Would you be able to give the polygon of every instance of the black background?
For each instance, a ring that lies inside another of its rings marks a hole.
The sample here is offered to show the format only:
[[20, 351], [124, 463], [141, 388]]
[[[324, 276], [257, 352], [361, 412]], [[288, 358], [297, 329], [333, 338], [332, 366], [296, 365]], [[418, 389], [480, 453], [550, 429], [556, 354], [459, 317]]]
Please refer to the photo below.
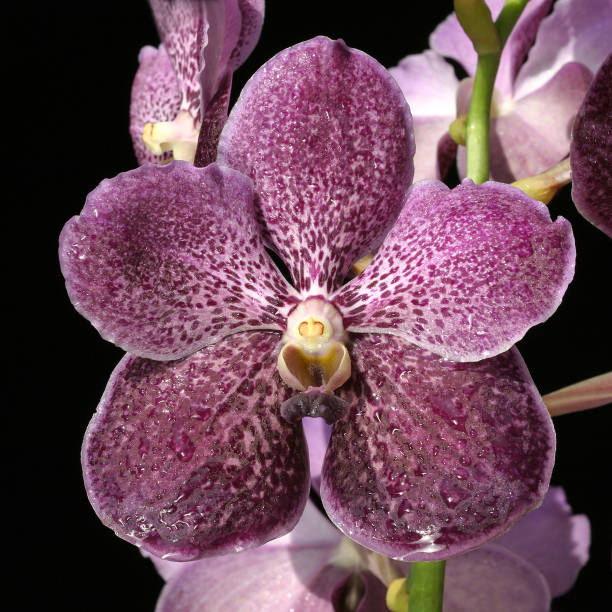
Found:
[[[23, 611], [59, 605], [65, 609], [152, 611], [162, 582], [137, 550], [100, 524], [85, 496], [81, 478], [79, 454], [83, 432], [122, 351], [100, 339], [94, 328], [73, 309], [66, 296], [57, 260], [57, 238], [65, 220], [80, 211], [86, 194], [103, 179], [135, 166], [128, 131], [129, 94], [140, 47], [159, 41], [145, 0], [119, 2], [30, 2], [28, 12], [8, 7], [9, 51], [5, 58], [16, 78], [5, 88], [5, 151], [11, 158], [5, 165], [4, 194], [7, 306], [5, 353], [16, 368], [4, 381], [6, 407], [4, 479], [4, 532], [9, 536], [2, 553], [12, 565]], [[610, 369], [610, 269], [612, 242], [575, 213], [567, 187], [551, 206], [553, 216], [564, 215], [573, 223], [578, 255], [576, 276], [559, 310], [548, 322], [531, 330], [518, 345], [542, 394]], [[320, 34], [343, 39], [351, 46], [364, 50], [389, 67], [409, 53], [418, 53], [427, 47], [428, 34], [451, 9], [451, 2], [269, 1], [261, 41], [245, 65], [234, 76], [234, 99], [252, 72], [281, 49]], [[610, 407], [557, 418], [558, 451], [553, 483], [564, 487], [575, 512], [588, 514], [592, 527], [591, 559], [571, 593], [555, 601], [555, 611], [607, 609], [611, 542], [609, 492]]]

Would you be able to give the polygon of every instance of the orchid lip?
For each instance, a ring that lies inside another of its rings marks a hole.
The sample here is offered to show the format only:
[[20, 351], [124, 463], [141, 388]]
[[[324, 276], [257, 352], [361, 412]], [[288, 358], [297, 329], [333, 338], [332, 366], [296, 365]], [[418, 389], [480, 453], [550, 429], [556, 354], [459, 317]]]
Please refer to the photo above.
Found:
[[279, 353], [277, 365], [279, 374], [288, 386], [299, 391], [305, 391], [312, 387], [323, 387], [326, 392], [331, 392], [342, 385], [350, 377], [351, 367], [349, 354], [345, 344], [347, 339], [341, 315], [332, 304], [321, 298], [314, 297], [301, 302], [287, 318], [287, 328], [282, 340], [284, 345]]

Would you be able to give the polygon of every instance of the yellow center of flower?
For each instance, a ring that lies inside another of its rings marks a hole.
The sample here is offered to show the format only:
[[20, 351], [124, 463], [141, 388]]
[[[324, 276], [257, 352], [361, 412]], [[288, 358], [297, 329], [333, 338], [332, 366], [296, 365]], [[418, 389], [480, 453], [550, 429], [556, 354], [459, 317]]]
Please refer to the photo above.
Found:
[[277, 366], [281, 378], [293, 389], [304, 391], [311, 387], [323, 387], [326, 392], [330, 392], [342, 385], [351, 375], [350, 357], [344, 343], [346, 339], [341, 316], [334, 306], [321, 298], [309, 298], [297, 306], [287, 319], [287, 329], [282, 341], [284, 345], [279, 354]]
[[171, 151], [174, 159], [193, 162], [195, 157], [199, 132], [192, 116], [188, 111], [183, 110], [179, 112], [174, 120], [169, 122], [145, 123], [142, 137], [147, 148], [156, 155]]

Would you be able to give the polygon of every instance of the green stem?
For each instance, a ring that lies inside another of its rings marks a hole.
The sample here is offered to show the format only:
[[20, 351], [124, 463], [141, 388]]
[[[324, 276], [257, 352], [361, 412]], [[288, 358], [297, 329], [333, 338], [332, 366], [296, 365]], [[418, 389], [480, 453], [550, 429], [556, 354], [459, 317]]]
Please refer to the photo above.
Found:
[[472, 179], [477, 185], [489, 179], [489, 146], [490, 110], [495, 80], [503, 46], [526, 5], [529, 0], [507, 0], [495, 24], [500, 36], [502, 46], [501, 51], [479, 55], [471, 100], [466, 123], [466, 151], [467, 177]]
[[441, 612], [442, 608], [445, 566], [445, 561], [438, 561], [434, 562], [412, 562], [407, 584], [409, 595], [409, 612]]

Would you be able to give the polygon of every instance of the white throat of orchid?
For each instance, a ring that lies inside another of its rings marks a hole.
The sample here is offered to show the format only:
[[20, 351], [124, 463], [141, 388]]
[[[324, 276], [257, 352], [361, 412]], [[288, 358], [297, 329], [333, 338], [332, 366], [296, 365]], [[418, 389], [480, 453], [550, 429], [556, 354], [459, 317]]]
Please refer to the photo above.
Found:
[[347, 338], [340, 313], [332, 304], [320, 298], [309, 298], [299, 304], [287, 318], [287, 328], [282, 340], [284, 345], [279, 354], [277, 364], [278, 371], [285, 384], [298, 391], [305, 391], [312, 387], [320, 388], [329, 393], [341, 386], [351, 376], [351, 365], [349, 353], [345, 345]]
[[173, 121], [168, 122], [146, 123], [144, 127], [142, 138], [148, 149], [156, 155], [171, 151], [175, 160], [194, 162], [197, 145], [199, 130], [191, 114], [185, 110], [181, 110]]

